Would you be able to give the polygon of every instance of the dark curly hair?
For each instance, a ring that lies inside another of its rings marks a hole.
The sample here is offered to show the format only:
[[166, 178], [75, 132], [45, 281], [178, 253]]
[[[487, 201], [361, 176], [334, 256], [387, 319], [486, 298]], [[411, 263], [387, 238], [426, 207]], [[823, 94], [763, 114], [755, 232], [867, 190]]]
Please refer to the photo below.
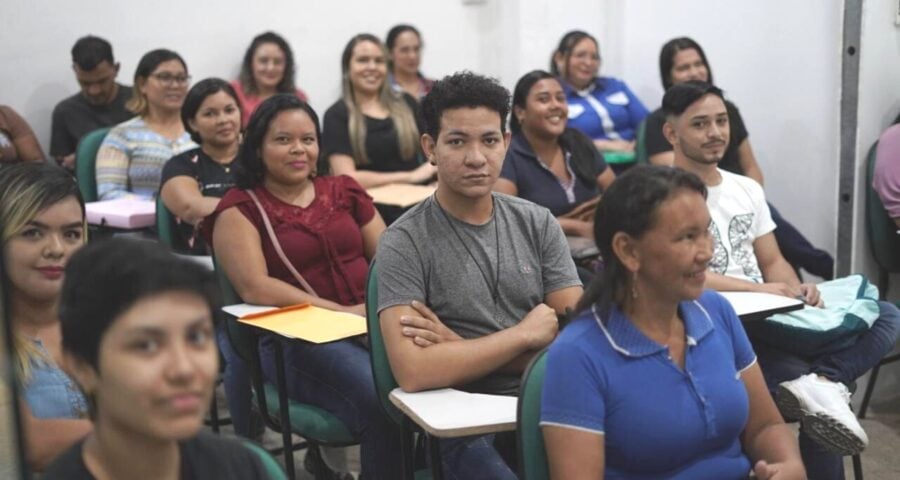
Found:
[[665, 201], [680, 191], [693, 191], [707, 197], [707, 189], [702, 180], [692, 173], [666, 166], [640, 165], [630, 169], [616, 179], [606, 191], [596, 210], [594, 221], [594, 233], [597, 246], [604, 261], [604, 269], [589, 285], [579, 303], [577, 310], [581, 311], [596, 305], [601, 314], [605, 316], [613, 304], [621, 304], [631, 280], [626, 268], [612, 250], [612, 239], [618, 231], [638, 239], [655, 226], [657, 219], [656, 212]]
[[510, 93], [497, 80], [468, 71], [462, 71], [443, 78], [435, 82], [431, 90], [422, 101], [422, 110], [425, 126], [425, 133], [429, 134], [432, 138], [437, 139], [440, 131], [440, 123], [443, 112], [447, 110], [465, 107], [473, 108], [484, 107], [499, 114], [501, 122], [501, 132], [506, 134], [506, 122], [510, 109]]
[[[261, 184], [265, 174], [265, 166], [260, 154], [265, 136], [271, 123], [278, 114], [284, 111], [297, 109], [302, 110], [308, 114], [315, 126], [317, 146], [321, 143], [321, 133], [318, 115], [309, 105], [292, 94], [281, 93], [273, 96], [263, 102], [252, 115], [244, 132], [243, 142], [235, 162], [235, 182], [238, 187], [244, 189], [251, 189]], [[319, 159], [312, 159], [312, 165], [316, 165]]]

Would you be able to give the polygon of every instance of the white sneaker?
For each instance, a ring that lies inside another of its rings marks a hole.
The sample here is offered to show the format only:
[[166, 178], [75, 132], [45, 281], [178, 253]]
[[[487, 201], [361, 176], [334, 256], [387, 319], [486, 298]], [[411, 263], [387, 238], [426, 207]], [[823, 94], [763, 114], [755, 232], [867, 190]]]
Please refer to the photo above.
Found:
[[808, 374], [780, 384], [776, 402], [785, 419], [800, 419], [804, 431], [815, 441], [829, 450], [842, 455], [852, 455], [860, 453], [868, 444], [868, 438], [849, 406], [850, 393], [843, 384], [824, 379], [815, 374]]

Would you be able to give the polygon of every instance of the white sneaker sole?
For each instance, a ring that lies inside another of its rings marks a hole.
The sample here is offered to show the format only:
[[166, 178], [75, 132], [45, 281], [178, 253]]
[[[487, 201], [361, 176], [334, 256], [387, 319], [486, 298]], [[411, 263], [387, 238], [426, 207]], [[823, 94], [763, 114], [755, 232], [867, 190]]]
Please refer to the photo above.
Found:
[[805, 415], [801, 420], [801, 424], [804, 430], [809, 437], [830, 451], [846, 456], [859, 454], [864, 450], [866, 446], [865, 442], [842, 423], [833, 417], [821, 413], [814, 415]]

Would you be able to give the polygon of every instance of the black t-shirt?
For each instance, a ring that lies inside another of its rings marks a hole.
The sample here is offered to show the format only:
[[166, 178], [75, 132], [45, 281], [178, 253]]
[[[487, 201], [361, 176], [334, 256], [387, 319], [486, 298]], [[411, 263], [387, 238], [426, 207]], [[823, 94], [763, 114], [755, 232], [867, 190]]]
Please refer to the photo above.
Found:
[[[205, 432], [201, 432], [196, 436], [179, 444], [181, 457], [180, 480], [206, 480], [210, 479], [223, 480], [268, 480], [269, 477], [259, 457], [252, 451], [238, 441]], [[81, 440], [55, 460], [42, 476], [42, 480], [96, 480], [84, 463], [82, 452], [84, 440]]]
[[[201, 148], [196, 148], [174, 156], [164, 165], [161, 176], [161, 186], [174, 177], [181, 176], [191, 177], [197, 181], [200, 192], [203, 196], [221, 198], [234, 184], [234, 180], [230, 165], [221, 165], [204, 153]], [[206, 244], [196, 235], [194, 227], [190, 224], [173, 217], [173, 222], [171, 226], [173, 237], [173, 249], [180, 253], [199, 255], [206, 255], [210, 253]]]
[[[357, 169], [383, 172], [408, 171], [420, 166], [421, 158], [417, 153], [416, 158], [402, 158], [397, 132], [392, 118], [376, 119], [365, 115], [366, 133], [365, 147], [369, 162], [367, 165], [358, 165]], [[327, 167], [330, 155], [335, 154], [353, 155], [349, 131], [349, 115], [347, 107], [343, 100], [338, 100], [324, 113], [321, 161]], [[404, 93], [403, 98], [413, 113], [420, 133], [424, 131], [424, 126], [417, 103], [413, 97]]]
[[113, 126], [123, 122], [135, 116], [133, 112], [126, 109], [125, 105], [132, 95], [132, 87], [118, 85], [118, 93], [111, 103], [107, 105], [97, 106], [90, 104], [80, 92], [59, 102], [53, 110], [52, 117], [50, 155], [56, 157], [68, 155], [75, 152], [79, 140], [88, 133], [100, 128]]
[[[730, 132], [729, 144], [719, 164], [720, 168], [743, 176], [744, 172], [739, 161], [738, 148], [743, 141], [748, 138], [748, 133], [737, 107], [726, 99], [725, 104], [729, 116]], [[648, 156], [673, 150], [672, 146], [664, 136], [662, 130], [665, 120], [665, 114], [660, 107], [646, 118], [645, 137], [645, 143]]]

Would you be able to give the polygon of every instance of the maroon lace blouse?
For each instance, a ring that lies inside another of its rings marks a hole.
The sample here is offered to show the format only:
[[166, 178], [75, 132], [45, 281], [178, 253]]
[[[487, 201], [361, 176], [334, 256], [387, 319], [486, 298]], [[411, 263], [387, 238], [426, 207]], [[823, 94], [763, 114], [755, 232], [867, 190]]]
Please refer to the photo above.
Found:
[[[288, 259], [320, 297], [345, 305], [364, 303], [368, 262], [364, 254], [364, 246], [360, 227], [368, 223], [375, 216], [375, 209], [371, 198], [357, 182], [348, 176], [325, 176], [313, 179], [316, 197], [308, 207], [299, 207], [281, 201], [260, 185], [253, 190], [268, 215], [274, 231]], [[203, 236], [211, 244], [216, 218], [222, 211], [235, 206], [259, 231], [268, 272], [270, 276], [302, 288], [277, 255], [257, 207], [244, 189], [231, 188], [222, 199], [214, 212], [204, 219], [201, 229]]]

